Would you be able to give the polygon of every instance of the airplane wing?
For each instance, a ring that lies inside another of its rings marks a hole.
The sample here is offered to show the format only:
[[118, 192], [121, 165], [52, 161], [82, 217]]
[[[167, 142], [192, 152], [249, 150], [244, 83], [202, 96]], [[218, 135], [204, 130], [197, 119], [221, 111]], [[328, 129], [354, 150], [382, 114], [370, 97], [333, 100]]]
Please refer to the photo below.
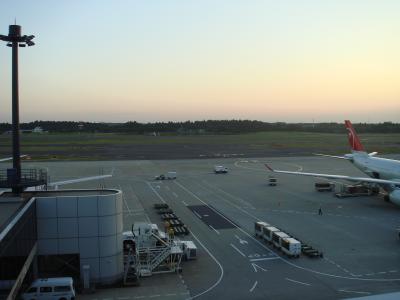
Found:
[[60, 185], [63, 185], [76, 183], [88, 181], [95, 180], [112, 177], [112, 175], [110, 174], [108, 175], [102, 175], [96, 176], [86, 177], [75, 179], [67, 180], [65, 181], [51, 182], [46, 185], [50, 186], [54, 186], [56, 187]]
[[351, 160], [351, 158], [349, 157], [343, 156], [339, 156], [329, 155], [325, 154], [313, 153], [313, 155], [327, 157], [340, 159]]
[[[12, 160], [13, 158], [14, 157], [10, 157], [6, 158], [0, 159], [0, 162]], [[27, 155], [21, 155], [20, 158], [28, 157], [27, 156]]]
[[343, 175], [324, 174], [318, 173], [310, 173], [302, 172], [290, 171], [278, 170], [272, 169], [269, 165], [265, 164], [266, 167], [271, 171], [276, 173], [280, 173], [294, 175], [310, 176], [315, 177], [319, 177], [331, 179], [340, 179], [349, 181], [360, 182], [374, 183], [381, 184], [389, 184], [400, 185], [400, 178], [397, 182], [397, 180], [389, 180], [379, 179], [368, 177], [355, 177]]

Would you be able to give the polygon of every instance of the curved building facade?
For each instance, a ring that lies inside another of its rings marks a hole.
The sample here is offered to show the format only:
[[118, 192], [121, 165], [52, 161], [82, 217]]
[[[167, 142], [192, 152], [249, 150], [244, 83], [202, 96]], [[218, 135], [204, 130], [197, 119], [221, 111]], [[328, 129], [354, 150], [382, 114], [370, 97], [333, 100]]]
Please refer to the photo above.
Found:
[[80, 267], [81, 279], [84, 272], [89, 272], [90, 283], [109, 284], [119, 281], [123, 276], [123, 251], [122, 247], [123, 213], [122, 192], [118, 190], [107, 189], [105, 190], [65, 190], [36, 193], [37, 234], [38, 242], [38, 256], [45, 256], [78, 254]]

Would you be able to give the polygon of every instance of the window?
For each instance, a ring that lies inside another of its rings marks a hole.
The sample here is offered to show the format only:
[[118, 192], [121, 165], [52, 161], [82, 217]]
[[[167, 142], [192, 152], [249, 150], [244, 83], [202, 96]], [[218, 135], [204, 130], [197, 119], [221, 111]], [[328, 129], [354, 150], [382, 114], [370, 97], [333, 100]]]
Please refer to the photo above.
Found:
[[54, 292], [66, 292], [71, 290], [70, 286], [55, 286], [54, 288]]
[[51, 293], [52, 291], [52, 287], [40, 287], [40, 293]]
[[26, 292], [29, 293], [36, 293], [37, 289], [36, 287], [32, 287]]

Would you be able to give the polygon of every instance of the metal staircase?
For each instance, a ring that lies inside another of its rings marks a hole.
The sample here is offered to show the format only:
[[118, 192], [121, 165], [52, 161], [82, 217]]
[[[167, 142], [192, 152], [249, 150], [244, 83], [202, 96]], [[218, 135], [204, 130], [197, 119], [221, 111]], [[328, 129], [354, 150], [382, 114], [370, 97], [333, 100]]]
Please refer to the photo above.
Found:
[[138, 283], [138, 279], [140, 274], [138, 272], [140, 269], [140, 261], [138, 255], [134, 253], [132, 249], [131, 248], [128, 254], [124, 256], [124, 262], [125, 266], [124, 270], [124, 285], [135, 285]]
[[171, 252], [171, 246], [169, 245], [159, 246], [159, 247], [139, 249], [140, 271], [140, 276], [151, 276], [154, 270], [161, 264], [170, 256]]

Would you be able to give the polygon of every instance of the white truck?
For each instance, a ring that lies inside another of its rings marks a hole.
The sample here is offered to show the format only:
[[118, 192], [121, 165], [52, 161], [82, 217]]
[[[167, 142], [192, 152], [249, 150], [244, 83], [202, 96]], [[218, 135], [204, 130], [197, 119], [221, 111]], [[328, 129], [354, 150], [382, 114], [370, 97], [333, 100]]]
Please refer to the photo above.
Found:
[[265, 241], [269, 243], [272, 241], [272, 236], [273, 232], [278, 232], [281, 230], [277, 228], [272, 226], [266, 226], [268, 227], [263, 227], [262, 232], [263, 230], [263, 236], [262, 236], [264, 240]]
[[181, 243], [183, 254], [183, 259], [186, 260], [192, 260], [196, 259], [197, 255], [197, 248], [193, 241], [179, 241], [180, 245]]
[[281, 241], [283, 238], [287, 238], [291, 237], [287, 234], [283, 232], [279, 231], [276, 231], [272, 233], [272, 240], [273, 246], [277, 247], [279, 250], [281, 247]]
[[282, 238], [280, 241], [281, 248], [280, 248], [284, 253], [290, 257], [299, 257], [301, 253], [301, 242], [293, 238]]
[[264, 222], [257, 221], [259, 222], [255, 222], [255, 236], [258, 237], [262, 237], [263, 233], [263, 227], [271, 226], [268, 223]]
[[225, 167], [221, 165], [216, 165], [215, 167], [214, 165], [214, 170], [215, 174], [224, 174], [228, 172], [228, 169]]

